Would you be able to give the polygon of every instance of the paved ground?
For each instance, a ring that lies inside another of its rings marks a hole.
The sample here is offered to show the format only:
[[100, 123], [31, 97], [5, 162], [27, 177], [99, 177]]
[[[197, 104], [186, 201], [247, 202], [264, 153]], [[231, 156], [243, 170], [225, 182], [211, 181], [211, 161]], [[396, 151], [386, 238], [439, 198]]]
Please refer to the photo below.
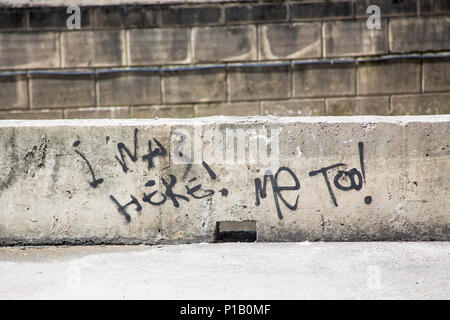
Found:
[[417, 242], [401, 243], [383, 242], [361, 243], [305, 243], [238, 243], [149, 246], [129, 246], [0, 248], [0, 299], [22, 298], [31, 299], [101, 298], [154, 299], [335, 299], [450, 299], [450, 242]]

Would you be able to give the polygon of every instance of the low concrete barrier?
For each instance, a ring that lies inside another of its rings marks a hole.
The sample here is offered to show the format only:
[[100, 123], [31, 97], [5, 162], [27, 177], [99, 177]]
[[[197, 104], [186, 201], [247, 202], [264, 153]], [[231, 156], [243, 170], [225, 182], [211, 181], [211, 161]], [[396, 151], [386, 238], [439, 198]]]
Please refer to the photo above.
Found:
[[92, 120], [0, 121], [0, 243], [4, 245], [19, 244], [110, 243], [147, 243], [215, 241], [220, 224], [226, 232], [256, 232], [258, 241], [281, 241], [420, 240], [449, 240], [450, 174], [450, 115], [435, 116], [375, 117], [324, 117], [302, 118], [250, 117], [243, 118], [221, 117], [188, 119], [114, 120]]

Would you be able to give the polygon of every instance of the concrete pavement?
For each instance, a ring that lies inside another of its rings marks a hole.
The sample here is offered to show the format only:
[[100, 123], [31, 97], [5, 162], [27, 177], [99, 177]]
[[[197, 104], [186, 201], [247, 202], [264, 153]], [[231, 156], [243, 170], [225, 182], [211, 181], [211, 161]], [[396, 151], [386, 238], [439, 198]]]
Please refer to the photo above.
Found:
[[341, 243], [319, 242], [302, 242], [298, 243], [233, 243], [144, 246], [38, 247], [0, 247], [0, 299], [312, 299], [449, 299], [450, 277], [449, 242], [345, 242]]

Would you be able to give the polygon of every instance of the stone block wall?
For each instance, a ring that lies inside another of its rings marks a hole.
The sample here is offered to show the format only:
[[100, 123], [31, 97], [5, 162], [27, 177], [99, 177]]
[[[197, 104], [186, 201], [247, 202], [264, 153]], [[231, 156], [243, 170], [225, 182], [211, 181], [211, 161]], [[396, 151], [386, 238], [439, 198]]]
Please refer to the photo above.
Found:
[[[81, 6], [81, 30], [69, 30], [65, 24], [69, 15], [63, 1], [52, 2], [52, 6], [21, 5], [0, 7], [0, 119], [127, 118], [177, 117], [181, 118], [217, 115], [270, 115], [284, 116], [450, 114], [450, 2], [446, 0], [306, 0], [302, 1], [236, 1], [158, 4], [142, 1], [135, 5]], [[374, 3], [381, 8], [381, 29], [368, 29], [366, 8]]]

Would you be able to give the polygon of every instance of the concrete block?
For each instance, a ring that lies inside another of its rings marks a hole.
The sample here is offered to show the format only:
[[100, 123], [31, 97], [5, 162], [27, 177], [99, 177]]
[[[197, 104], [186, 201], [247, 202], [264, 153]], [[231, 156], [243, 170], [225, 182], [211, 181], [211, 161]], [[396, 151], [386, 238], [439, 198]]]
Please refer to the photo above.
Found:
[[295, 67], [293, 77], [294, 97], [315, 97], [338, 96], [353, 95], [356, 93], [355, 84], [355, 68], [353, 64], [342, 64], [330, 65], [325, 64], [321, 65], [302, 65]]
[[9, 77], [0, 77], [0, 109], [23, 109], [28, 107], [28, 92], [27, 81], [26, 76], [13, 76]]
[[161, 7], [161, 22], [163, 26], [188, 25], [204, 25], [217, 24], [222, 23], [223, 19], [223, 14], [221, 6], [198, 6], [177, 6]]
[[5, 8], [1, 8], [3, 9], [0, 9], [0, 30], [7, 29], [16, 30], [25, 29], [26, 27], [26, 11], [18, 9]]
[[132, 107], [130, 111], [132, 118], [142, 118], [146, 119], [157, 118], [190, 118], [194, 117], [194, 105], [175, 105], [170, 107], [164, 106], [152, 106]]
[[124, 36], [123, 31], [118, 30], [104, 31], [97, 30], [95, 31], [70, 31], [61, 33], [62, 53], [62, 61], [63, 67], [85, 67], [108, 66], [120, 66], [126, 64], [125, 57], [125, 53]]
[[145, 9], [141, 6], [100, 6], [93, 9], [93, 15], [95, 15], [95, 26], [97, 29], [110, 28], [122, 28], [126, 29], [131, 28], [141, 28], [145, 27], [147, 23], [144, 20], [146, 14]]
[[231, 70], [229, 73], [229, 93], [231, 101], [248, 100], [279, 99], [284, 98], [288, 98], [291, 96], [290, 83], [290, 69], [286, 67], [254, 67], [252, 68], [241, 68], [238, 70]]
[[235, 61], [256, 60], [257, 56], [256, 37], [256, 26], [232, 26], [230, 27], [210, 27], [194, 28], [192, 31], [192, 37], [195, 61], [201, 62], [222, 61]]
[[262, 25], [260, 28], [260, 35], [259, 39], [260, 47], [260, 59], [276, 59], [290, 59], [313, 58], [320, 57], [322, 52], [321, 33], [321, 23], [291, 23], [289, 24], [278, 24]]
[[64, 113], [64, 118], [67, 119], [111, 119], [130, 118], [129, 107], [110, 107], [106, 108], [88, 108], [70, 109], [66, 109]]
[[389, 41], [389, 47], [392, 52], [412, 52], [417, 51], [422, 52], [431, 51], [450, 50], [450, 35], [448, 31], [450, 28], [450, 16], [439, 16], [437, 17], [418, 17], [410, 18], [392, 19], [389, 24], [389, 32], [390, 36]]
[[389, 99], [388, 95], [383, 97], [366, 97], [344, 98], [332, 98], [326, 99], [326, 114], [329, 116], [341, 116], [364, 115], [389, 115]]
[[324, 54], [326, 57], [349, 56], [362, 56], [369, 55], [384, 54], [388, 52], [387, 43], [387, 27], [385, 21], [381, 20], [381, 29], [368, 29], [365, 21], [342, 21], [324, 22], [324, 34], [325, 50]]
[[323, 99], [306, 99], [302, 100], [297, 100], [275, 101], [262, 101], [262, 115], [285, 116], [325, 116], [325, 103]]
[[161, 12], [160, 7], [156, 6], [145, 6], [141, 9], [143, 10], [144, 20], [144, 26], [145, 28], [156, 27], [160, 27], [162, 23], [161, 22]]
[[321, 2], [311, 2], [303, 3], [305, 2], [290, 3], [290, 19], [294, 21], [299, 20], [306, 20], [315, 19], [317, 20], [330, 18], [334, 19], [339, 18], [352, 18], [354, 15], [354, 7], [351, 1], [325, 1]]
[[[48, 29], [54, 29], [67, 30], [67, 20], [73, 13], [67, 13], [67, 7], [59, 7], [43, 6], [41, 7], [36, 7], [29, 9], [28, 13], [29, 19], [29, 25], [31, 29], [41, 30]], [[80, 7], [80, 25], [81, 29], [86, 29], [94, 27], [94, 17], [93, 10], [89, 7]]]
[[393, 115], [405, 115], [434, 114], [450, 114], [450, 103], [449, 105], [450, 94], [446, 93], [441, 94], [415, 95], [392, 96], [391, 101], [391, 111]]
[[271, 3], [273, 4], [249, 4], [231, 5], [225, 7], [225, 19], [227, 24], [234, 23], [245, 23], [268, 22], [283, 21], [287, 21], [287, 6], [283, 4]]
[[31, 91], [30, 104], [31, 108], [49, 108], [72, 107], [90, 107], [96, 105], [95, 96], [95, 89], [93, 76], [87, 75], [68, 76], [64, 75], [59, 76], [53, 75], [43, 75], [41, 76], [32, 76], [30, 80], [30, 87]]
[[446, 0], [429, 0], [425, 1], [421, 1], [420, 4], [420, 10], [422, 14], [436, 14], [449, 13], [450, 11], [450, 2]]
[[218, 116], [245, 116], [260, 115], [260, 102], [252, 102], [250, 103], [226, 103], [218, 104], [196, 105], [195, 108], [195, 114], [197, 117]]
[[124, 106], [157, 103], [161, 103], [161, 98], [160, 94], [161, 90], [160, 85], [160, 77], [159, 73], [139, 72], [128, 72], [124, 73], [116, 73], [102, 74], [98, 75], [98, 93], [99, 105], [104, 106], [120, 105]]
[[190, 63], [189, 44], [189, 30], [182, 28], [156, 28], [154, 29], [138, 29], [129, 31], [129, 39], [130, 65], [152, 65], [178, 63]]
[[450, 58], [445, 60], [429, 60], [424, 61], [423, 66], [423, 89], [425, 92], [440, 91], [450, 91]]
[[[0, 163], [0, 244], [8, 244], [176, 243], [214, 241], [217, 223], [238, 225], [242, 222], [256, 225], [257, 241], [289, 241], [450, 240], [448, 231], [449, 157], [450, 115], [437, 116], [377, 117], [370, 116], [281, 118], [253, 117], [245, 118], [223, 117], [185, 119], [9, 121], [0, 122]], [[269, 152], [253, 159], [252, 145]], [[179, 160], [192, 159], [190, 164]]]
[[14, 119], [35, 120], [39, 120], [60, 119], [64, 119], [63, 110], [51, 110], [47, 109], [47, 110], [41, 109], [43, 110], [36, 110], [28, 111], [30, 110], [11, 111], [5, 112], [7, 111], [0, 111], [0, 119]]
[[226, 101], [226, 79], [224, 71], [212, 70], [204, 70], [202, 71], [194, 71], [180, 72], [176, 71], [172, 72], [165, 72], [163, 78], [163, 102], [168, 103], [180, 103], [203, 102], [207, 102]]
[[421, 84], [421, 70], [420, 61], [414, 61], [409, 60], [405, 61], [392, 61], [386, 62], [364, 63], [358, 65], [357, 72], [357, 93], [362, 95], [373, 94], [401, 93], [414, 92], [420, 92]]
[[355, 2], [356, 8], [356, 15], [359, 17], [369, 17], [369, 14], [367, 14], [367, 8], [371, 5], [376, 5], [380, 7], [381, 14], [383, 17], [392, 16], [417, 15], [417, 4], [418, 0], [404, 0], [400, 1], [392, 0], [377, 0], [376, 2], [369, 0], [359, 0]]
[[14, 32], [8, 33], [0, 33], [0, 69], [23, 68], [56, 68], [60, 66], [59, 55], [59, 46], [58, 33], [50, 32], [24, 32], [22, 33]]

